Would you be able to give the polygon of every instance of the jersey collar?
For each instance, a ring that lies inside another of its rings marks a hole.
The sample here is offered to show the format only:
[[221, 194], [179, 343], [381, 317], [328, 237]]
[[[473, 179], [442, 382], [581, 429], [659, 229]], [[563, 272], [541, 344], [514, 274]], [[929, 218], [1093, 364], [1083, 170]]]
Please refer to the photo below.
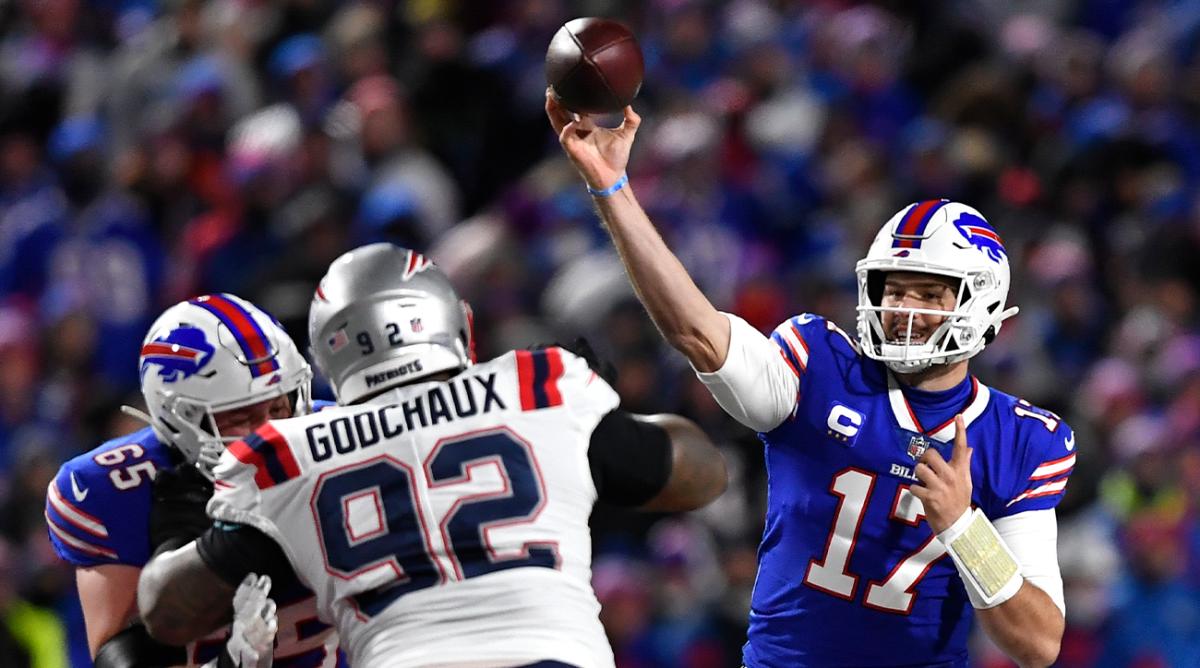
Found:
[[[950, 442], [955, 436], [954, 417], [931, 429], [925, 429], [920, 423], [894, 375], [890, 370], [887, 374], [889, 403], [893, 414], [900, 427], [905, 430], [925, 435], [940, 442]], [[990, 389], [971, 375], [972, 393], [962, 413], [967, 427], [982, 414], [990, 398]]]

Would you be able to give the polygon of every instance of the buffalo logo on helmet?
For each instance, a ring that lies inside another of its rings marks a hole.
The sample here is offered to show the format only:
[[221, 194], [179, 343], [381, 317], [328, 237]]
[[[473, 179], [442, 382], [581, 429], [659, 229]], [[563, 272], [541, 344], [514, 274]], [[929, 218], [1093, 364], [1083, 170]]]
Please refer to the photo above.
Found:
[[158, 337], [142, 346], [140, 354], [141, 369], [140, 373], [144, 377], [151, 365], [158, 365], [160, 377], [166, 382], [175, 382], [195, 375], [206, 365], [216, 349], [208, 342], [203, 330], [192, 326], [183, 325], [170, 331], [166, 336]]
[[993, 261], [998, 263], [1006, 260], [1006, 252], [999, 236], [987, 221], [981, 217], [968, 212], [963, 212], [954, 222], [954, 226], [969, 243], [984, 253]]

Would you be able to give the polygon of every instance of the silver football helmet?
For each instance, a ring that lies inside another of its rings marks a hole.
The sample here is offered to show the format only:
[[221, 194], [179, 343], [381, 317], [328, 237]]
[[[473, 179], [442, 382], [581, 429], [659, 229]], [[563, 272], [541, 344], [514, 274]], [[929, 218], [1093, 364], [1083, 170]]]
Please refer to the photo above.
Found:
[[176, 447], [187, 460], [196, 464], [207, 475], [227, 443], [237, 439], [220, 435], [213, 415], [285, 395], [292, 396], [294, 415], [311, 412], [311, 369], [296, 345], [275, 319], [251, 303], [233, 295], [222, 293], [202, 296], [171, 306], [152, 324], [142, 344], [139, 360], [141, 388], [149, 413], [146, 417], [160, 439]]
[[[861, 348], [868, 357], [881, 361], [898, 373], [919, 372], [935, 364], [947, 364], [974, 357], [1000, 330], [1002, 322], [1018, 312], [1017, 307], [1006, 307], [1010, 278], [1008, 254], [998, 234], [979, 212], [969, 206], [943, 199], [914, 203], [897, 212], [879, 231], [865, 258], [857, 263], [858, 295], [858, 337]], [[884, 274], [893, 271], [927, 273], [956, 279], [959, 284], [956, 305], [952, 311], [882, 306]], [[922, 344], [911, 340], [913, 318], [918, 313], [945, 316], [942, 323]], [[903, 340], [890, 341], [883, 328], [882, 314], [892, 312], [908, 319], [908, 328]]]
[[473, 363], [470, 307], [461, 301], [445, 274], [421, 253], [386, 243], [374, 243], [347, 252], [333, 262], [315, 292], [309, 315], [310, 344], [314, 361], [330, 382], [339, 404], [354, 404], [380, 392], [439, 372], [464, 369]]

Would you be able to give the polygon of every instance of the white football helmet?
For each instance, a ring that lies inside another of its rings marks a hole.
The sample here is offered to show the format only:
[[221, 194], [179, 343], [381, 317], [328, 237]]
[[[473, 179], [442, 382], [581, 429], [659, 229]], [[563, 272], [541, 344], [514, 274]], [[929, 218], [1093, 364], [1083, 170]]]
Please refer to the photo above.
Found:
[[[1010, 279], [1008, 255], [999, 236], [981, 214], [969, 206], [943, 199], [914, 203], [894, 215], [877, 234], [865, 258], [856, 264], [858, 288], [857, 326], [859, 342], [864, 353], [899, 373], [919, 372], [935, 364], [947, 364], [970, 358], [980, 352], [999, 332], [1002, 322], [1018, 312], [1017, 307], [1005, 308]], [[898, 307], [883, 307], [881, 303], [885, 274], [894, 271], [926, 273], [958, 279], [959, 285], [954, 311]], [[913, 318], [917, 314], [943, 315], [946, 319], [923, 343], [911, 342]], [[893, 312], [909, 318], [904, 340], [889, 340], [882, 323], [883, 312]]]
[[309, 334], [314, 362], [329, 380], [340, 405], [352, 404], [388, 389], [440, 372], [465, 368], [474, 362], [470, 308], [458, 296], [446, 275], [421, 253], [387, 243], [372, 243], [347, 252], [333, 262], [317, 288], [309, 311]]
[[222, 437], [212, 416], [218, 412], [247, 406], [283, 395], [291, 396], [295, 416], [311, 412], [311, 369], [281, 325], [267, 313], [241, 298], [225, 293], [202, 296], [171, 306], [154, 322], [144, 340], [139, 360], [142, 391], [149, 411], [149, 421], [159, 438], [177, 448], [188, 461], [196, 463], [205, 474], [232, 437]]

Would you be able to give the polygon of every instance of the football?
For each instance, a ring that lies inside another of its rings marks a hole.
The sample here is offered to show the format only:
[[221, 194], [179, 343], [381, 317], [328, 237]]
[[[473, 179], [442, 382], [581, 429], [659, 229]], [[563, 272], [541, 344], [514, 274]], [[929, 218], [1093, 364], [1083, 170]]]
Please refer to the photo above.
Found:
[[618, 112], [633, 101], [641, 86], [644, 70], [643, 56], [635, 37], [628, 27], [616, 21], [602, 18], [586, 17], [571, 20], [562, 26], [551, 40], [545, 59], [545, 70], [547, 82], [563, 106], [577, 113], [598, 114]]

